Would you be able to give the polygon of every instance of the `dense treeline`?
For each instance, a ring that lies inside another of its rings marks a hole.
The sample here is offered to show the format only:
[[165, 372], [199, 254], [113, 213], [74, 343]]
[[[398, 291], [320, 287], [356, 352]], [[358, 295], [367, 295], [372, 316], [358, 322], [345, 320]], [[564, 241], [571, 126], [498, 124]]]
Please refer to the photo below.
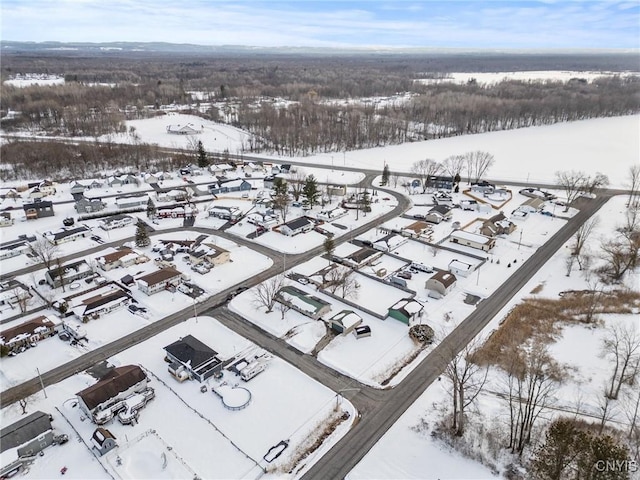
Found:
[[[619, 76], [605, 77], [590, 83], [578, 78], [565, 83], [508, 81], [486, 86], [473, 81], [463, 85], [448, 83], [423, 83], [415, 79], [437, 77], [448, 71], [524, 70], [537, 68], [576, 69], [640, 70], [634, 56], [440, 55], [364, 55], [320, 56], [268, 55], [260, 58], [248, 55], [239, 57], [190, 55], [180, 58], [163, 55], [137, 56], [133, 54], [92, 58], [79, 55], [60, 56], [34, 54], [30, 55], [2, 55], [2, 77], [22, 72], [64, 75], [67, 84], [58, 86], [17, 88], [4, 85], [0, 94], [4, 131], [43, 131], [52, 135], [93, 137], [125, 131], [124, 120], [155, 115], [166, 105], [188, 105], [189, 111], [213, 120], [226, 121], [254, 133], [260, 141], [254, 140], [244, 146], [247, 151], [269, 150], [288, 155], [347, 150], [464, 134], [516, 128], [597, 117], [629, 114], [640, 111], [640, 78]], [[337, 100], [371, 97], [368, 101], [345, 103]], [[375, 99], [399, 94], [392, 101]], [[287, 102], [273, 103], [272, 98], [284, 98]], [[9, 109], [20, 114], [7, 116]]]
[[159, 171], [175, 169], [185, 164], [185, 158], [173, 156], [165, 152], [160, 151], [154, 146], [143, 144], [130, 145], [81, 143], [75, 144], [50, 141], [11, 141], [0, 146], [0, 155], [4, 167], [0, 171], [0, 180], [28, 178], [46, 178], [58, 181], [99, 176], [105, 172], [112, 172], [118, 169], [125, 171]]

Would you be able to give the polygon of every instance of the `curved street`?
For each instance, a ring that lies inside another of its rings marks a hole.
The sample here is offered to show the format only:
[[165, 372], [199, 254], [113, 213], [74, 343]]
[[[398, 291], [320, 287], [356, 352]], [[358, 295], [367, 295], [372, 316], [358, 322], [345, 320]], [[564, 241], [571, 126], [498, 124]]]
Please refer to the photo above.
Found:
[[[474, 312], [461, 322], [455, 330], [431, 351], [429, 355], [395, 388], [383, 390], [374, 389], [325, 367], [312, 356], [302, 354], [282, 340], [268, 334], [226, 308], [225, 299], [239, 286], [251, 287], [283, 271], [283, 255], [268, 248], [218, 230], [196, 227], [191, 228], [198, 232], [220, 236], [249, 247], [271, 258], [274, 264], [263, 272], [239, 284], [217, 293], [200, 304], [199, 314], [211, 315], [239, 334], [292, 364], [314, 379], [336, 392], [349, 389], [345, 395], [357, 408], [361, 418], [335, 446], [317, 461], [303, 477], [307, 479], [344, 478], [384, 434], [441, 373], [449, 359], [463, 348], [484, 328], [566, 241], [570, 239], [581, 225], [604, 205], [614, 192], [605, 191], [594, 200], [581, 199], [576, 206], [580, 211], [512, 274], [494, 294], [480, 303]], [[194, 309], [190, 307], [166, 317], [128, 336], [110, 343], [43, 374], [41, 379], [46, 387], [90, 367], [191, 317]], [[402, 194], [385, 190], [386, 194], [393, 195], [399, 204], [391, 211], [353, 230], [352, 234], [334, 238], [337, 245], [405, 212], [412, 203]], [[40, 390], [40, 380], [36, 378], [3, 391], [0, 396], [0, 407], [4, 407]], [[291, 268], [325, 252], [322, 245], [307, 252], [286, 257], [286, 267]], [[110, 245], [119, 245], [126, 239], [65, 257], [65, 261], [99, 251]], [[368, 171], [361, 185], [370, 185], [378, 172]], [[36, 270], [41, 266], [31, 266], [12, 274], [17, 275]], [[158, 232], [160, 234], [183, 230], [177, 228]]]

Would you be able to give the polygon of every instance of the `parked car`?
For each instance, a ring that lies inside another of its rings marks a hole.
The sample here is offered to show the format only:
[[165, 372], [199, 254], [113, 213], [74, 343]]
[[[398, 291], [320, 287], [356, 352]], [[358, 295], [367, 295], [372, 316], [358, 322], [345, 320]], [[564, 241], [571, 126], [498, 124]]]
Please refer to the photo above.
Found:
[[300, 277], [298, 278], [297, 279], [298, 283], [305, 285], [309, 284], [309, 280], [305, 277]]
[[104, 242], [104, 241], [100, 236], [96, 235], [93, 235], [89, 238], [92, 240], [100, 244], [103, 244]]
[[414, 214], [413, 217], [415, 219], [422, 220], [426, 218], [427, 217], [423, 214]]
[[411, 272], [407, 270], [404, 270], [397, 273], [396, 276], [403, 279], [411, 279], [412, 277], [412, 276]]
[[63, 220], [63, 225], [66, 226], [73, 226], [75, 222], [75, 221], [72, 217], [68, 217], [64, 219]]

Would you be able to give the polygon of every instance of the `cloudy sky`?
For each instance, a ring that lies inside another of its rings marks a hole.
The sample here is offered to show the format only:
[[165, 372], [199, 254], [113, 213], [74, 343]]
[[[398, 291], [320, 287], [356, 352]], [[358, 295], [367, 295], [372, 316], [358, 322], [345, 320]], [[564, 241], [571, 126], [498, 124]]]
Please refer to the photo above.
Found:
[[100, 42], [119, 41], [159, 41], [208, 45], [371, 47], [545, 48], [640, 48], [640, 1], [588, 0], [560, 1], [551, 0], [539, 1], [412, 1], [408, 0], [326, 1], [188, 0], [0, 0], [2, 40], [25, 41]]

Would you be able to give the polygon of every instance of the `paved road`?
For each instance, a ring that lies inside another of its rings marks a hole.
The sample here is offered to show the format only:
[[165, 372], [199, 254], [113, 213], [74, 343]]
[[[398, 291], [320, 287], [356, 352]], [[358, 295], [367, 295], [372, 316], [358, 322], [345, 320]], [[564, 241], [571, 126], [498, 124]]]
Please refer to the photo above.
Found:
[[[138, 343], [146, 340], [192, 316], [194, 307], [190, 306], [137, 331], [130, 336], [112, 342], [41, 375], [45, 386], [54, 384], [76, 373], [87, 369], [96, 363], [116, 354]], [[251, 287], [285, 270], [285, 259], [283, 254], [228, 233], [217, 230], [199, 227], [189, 229], [202, 233], [217, 235], [253, 249], [271, 258], [273, 262], [272, 267], [199, 303], [198, 310], [203, 312], [222, 304], [229, 294], [239, 286]], [[401, 194], [389, 193], [397, 198], [399, 204], [389, 212], [355, 229], [351, 233], [334, 239], [336, 246], [375, 227], [401, 214], [409, 208], [410, 204], [409, 200]], [[38, 391], [40, 387], [40, 381], [36, 378], [7, 389], [0, 393], [0, 409]], [[286, 270], [324, 253], [324, 246], [321, 245], [301, 254], [286, 254]], [[122, 244], [126, 239], [110, 244], [105, 244], [87, 251], [65, 257], [65, 261], [99, 251], [110, 245]], [[21, 270], [18, 274], [27, 273], [42, 266], [32, 266]], [[158, 232], [159, 235], [184, 229], [180, 228]]]
[[[384, 434], [417, 399], [430, 384], [434, 382], [444, 369], [448, 359], [461, 350], [489, 323], [508, 302], [576, 231], [584, 222], [606, 203], [609, 197], [603, 195], [594, 200], [584, 200], [580, 202], [580, 212], [563, 226], [552, 238], [541, 247], [490, 297], [481, 302], [473, 313], [469, 316], [441, 343], [394, 389], [385, 391], [385, 396], [378, 406], [359, 422], [326, 454], [317, 462], [303, 478], [307, 480], [342, 479], [348, 474]], [[350, 399], [358, 408], [359, 399], [357, 394]]]

